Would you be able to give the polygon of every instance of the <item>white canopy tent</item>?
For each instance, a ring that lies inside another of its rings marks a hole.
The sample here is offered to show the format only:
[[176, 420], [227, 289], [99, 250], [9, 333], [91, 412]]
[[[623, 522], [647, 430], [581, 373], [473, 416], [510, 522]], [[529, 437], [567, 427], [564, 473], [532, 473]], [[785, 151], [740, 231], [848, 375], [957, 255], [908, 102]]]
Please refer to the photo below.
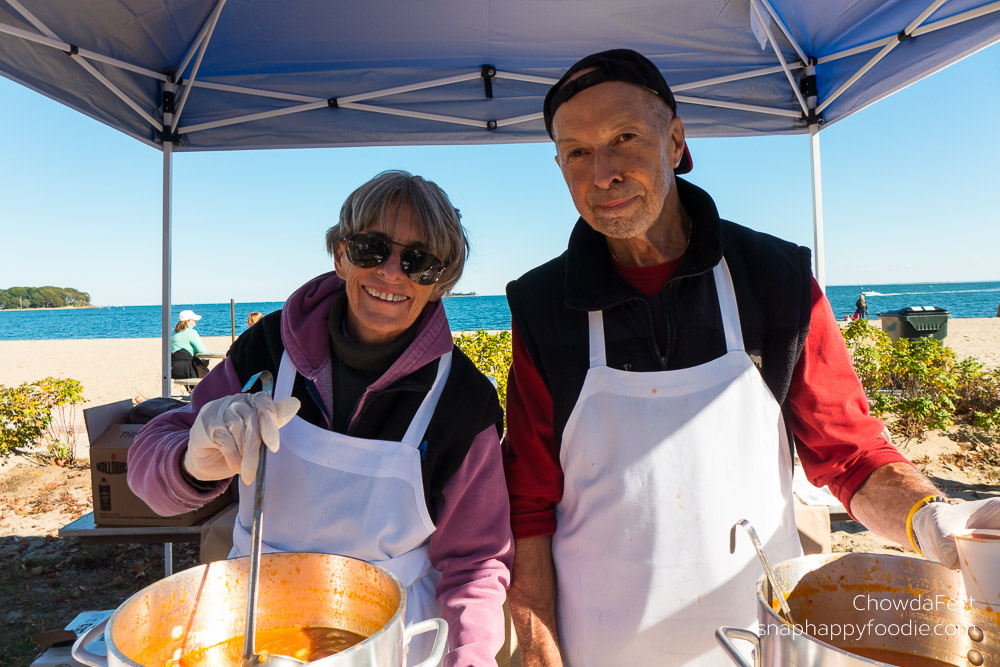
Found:
[[162, 303], [164, 396], [170, 389], [172, 155], [178, 151], [419, 144], [473, 144], [547, 141], [541, 119], [542, 96], [568, 66], [587, 53], [622, 46], [643, 52], [660, 67], [674, 91], [690, 137], [810, 134], [816, 278], [825, 285], [819, 130], [1000, 39], [1000, 3], [977, 0], [857, 0], [849, 4], [811, 0], [623, 0], [612, 4], [595, 0], [440, 0], [430, 4], [379, 0], [352, 4], [327, 0], [102, 0], [70, 4], [59, 0], [0, 0], [0, 73], [163, 151], [163, 251]]

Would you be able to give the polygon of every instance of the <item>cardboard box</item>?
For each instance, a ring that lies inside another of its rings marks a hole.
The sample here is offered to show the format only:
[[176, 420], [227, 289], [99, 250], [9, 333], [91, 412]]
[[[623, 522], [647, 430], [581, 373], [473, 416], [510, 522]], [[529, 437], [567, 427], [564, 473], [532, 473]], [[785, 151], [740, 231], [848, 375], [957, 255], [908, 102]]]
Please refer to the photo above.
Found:
[[[84, 664], [73, 659], [71, 651], [72, 647], [72, 640], [59, 641], [58, 645], [49, 646], [31, 663], [31, 667], [72, 667], [83, 666]], [[81, 613], [68, 624], [65, 629], [77, 637], [112, 614], [113, 610], [105, 611], [90, 611]], [[99, 656], [106, 656], [107, 652], [103, 633], [84, 647], [88, 651]], [[60, 633], [44, 633], [56, 636]]]
[[225, 493], [197, 510], [174, 516], [161, 517], [131, 491], [127, 483], [128, 451], [142, 426], [126, 423], [132, 404], [129, 400], [119, 402], [85, 410], [84, 415], [91, 443], [90, 452], [94, 516], [95, 525], [104, 526], [188, 526], [193, 525], [227, 506], [232, 500], [232, 493]]

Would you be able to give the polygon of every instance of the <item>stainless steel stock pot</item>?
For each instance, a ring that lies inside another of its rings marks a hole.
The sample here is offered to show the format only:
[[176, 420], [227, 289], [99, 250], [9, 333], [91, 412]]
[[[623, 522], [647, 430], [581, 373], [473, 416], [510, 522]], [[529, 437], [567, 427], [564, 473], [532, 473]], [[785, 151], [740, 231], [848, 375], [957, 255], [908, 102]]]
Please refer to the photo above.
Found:
[[[313, 626], [340, 628], [365, 636], [365, 640], [347, 650], [309, 664], [325, 667], [403, 667], [406, 647], [413, 636], [435, 630], [437, 634], [430, 656], [419, 665], [426, 667], [438, 665], [446, 647], [447, 625], [442, 619], [432, 619], [404, 628], [406, 596], [400, 581], [388, 571], [360, 560], [335, 555], [300, 553], [275, 553], [262, 556], [256, 629]], [[249, 560], [248, 556], [201, 565], [160, 580], [130, 597], [103, 623], [79, 637], [72, 650], [75, 659], [93, 667], [163, 667], [169, 660], [244, 634]], [[99, 656], [84, 649], [103, 629], [108, 656]]]
[[798, 666], [847, 666], [880, 664], [929, 666], [940, 665], [971, 666], [1000, 665], [1000, 613], [971, 607], [966, 600], [962, 574], [927, 560], [878, 554], [852, 553], [805, 556], [778, 563], [774, 568], [778, 584], [786, 590], [794, 628], [779, 618], [777, 599], [765, 575], [756, 583], [757, 632], [731, 627], [719, 628], [715, 636], [736, 664], [747, 667], [753, 664], [737, 650], [734, 639], [751, 643], [757, 667]]

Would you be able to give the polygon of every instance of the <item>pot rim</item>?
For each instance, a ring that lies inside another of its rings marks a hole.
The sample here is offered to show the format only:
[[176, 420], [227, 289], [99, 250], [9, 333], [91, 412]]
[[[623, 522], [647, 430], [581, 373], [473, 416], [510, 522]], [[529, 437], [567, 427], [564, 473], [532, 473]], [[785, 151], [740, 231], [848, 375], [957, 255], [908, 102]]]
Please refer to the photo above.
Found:
[[[978, 529], [966, 528], [961, 531], [952, 534], [952, 537], [958, 540], [971, 541], [969, 542], [996, 544], [998, 536], [1000, 538], [1000, 529]], [[980, 537], [976, 534], [987, 535], [990, 537]]]
[[[399, 591], [400, 601], [394, 614], [380, 629], [357, 644], [339, 652], [308, 664], [320, 664], [329, 657], [349, 655], [353, 652], [360, 651], [362, 646], [374, 638], [384, 635], [399, 618], [401, 624], [405, 626], [405, 618], [401, 618], [405, 613], [407, 598], [406, 591], [398, 577], [386, 568], [354, 557], [337, 554], [331, 554], [312, 552], [271, 552], [261, 554], [262, 559], [270, 559], [295, 556], [317, 556], [326, 558], [330, 557], [358, 562], [375, 568], [381, 573], [389, 576]], [[116, 619], [126, 605], [143, 594], [151, 587], [192, 572], [198, 569], [206, 569], [213, 563], [209, 562], [180, 571], [151, 583], [130, 596], [118, 606], [106, 621], [105, 634], [111, 640], [106, 642], [107, 650], [128, 667], [147, 667], [124, 655], [113, 640], [112, 631]], [[249, 560], [250, 556], [239, 556], [212, 562]]]

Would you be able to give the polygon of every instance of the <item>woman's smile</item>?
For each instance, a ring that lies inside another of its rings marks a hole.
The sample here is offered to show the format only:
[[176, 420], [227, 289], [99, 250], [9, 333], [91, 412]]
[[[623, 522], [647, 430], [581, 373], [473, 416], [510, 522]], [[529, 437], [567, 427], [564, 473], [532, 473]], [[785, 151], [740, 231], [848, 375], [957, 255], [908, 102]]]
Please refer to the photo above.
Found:
[[365, 285], [364, 289], [369, 295], [381, 301], [390, 302], [401, 302], [409, 299], [410, 297], [400, 294], [396, 294], [388, 293]]

